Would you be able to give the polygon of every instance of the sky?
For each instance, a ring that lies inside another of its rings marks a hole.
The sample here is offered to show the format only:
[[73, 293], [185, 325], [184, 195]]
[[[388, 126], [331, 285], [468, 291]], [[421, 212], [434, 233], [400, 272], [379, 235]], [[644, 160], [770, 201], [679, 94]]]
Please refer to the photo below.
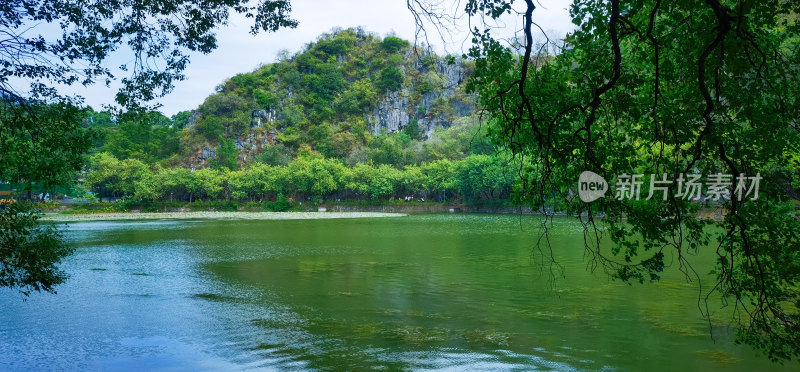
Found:
[[[319, 35], [338, 27], [344, 28], [361, 26], [367, 31], [384, 36], [391, 33], [413, 42], [415, 31], [415, 24], [411, 13], [406, 7], [406, 0], [292, 0], [292, 17], [300, 22], [296, 29], [283, 29], [273, 33], [260, 33], [254, 36], [249, 33], [251, 21], [240, 16], [232, 17], [228, 25], [217, 30], [218, 48], [209, 54], [193, 54], [189, 65], [185, 72], [186, 79], [176, 83], [173, 92], [158, 100], [162, 105], [160, 111], [169, 117], [180, 111], [195, 109], [226, 79], [237, 74], [252, 71], [262, 64], [274, 62], [279, 51], [285, 49], [293, 54], [299, 51], [308, 43], [316, 40]], [[572, 26], [567, 10], [570, 0], [541, 1], [532, 18], [550, 35], [562, 35], [571, 30]], [[76, 93], [85, 98], [85, 103], [97, 109], [112, 103], [116, 89], [98, 85], [88, 87], [72, 87], [67, 92]], [[447, 51], [460, 55], [469, 45], [461, 42], [464, 37], [454, 37], [448, 41]], [[510, 17], [503, 25], [508, 33], [520, 28], [521, 17]], [[436, 45], [432, 34], [431, 42]]]

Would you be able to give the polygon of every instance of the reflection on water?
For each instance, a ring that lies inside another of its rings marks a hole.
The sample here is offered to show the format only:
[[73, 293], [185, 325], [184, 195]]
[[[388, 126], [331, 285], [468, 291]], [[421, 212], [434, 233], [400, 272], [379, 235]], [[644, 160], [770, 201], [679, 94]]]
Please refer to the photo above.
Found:
[[[593, 370], [724, 369], [729, 370], [778, 369], [746, 348], [731, 344], [732, 330], [724, 326], [728, 309], [717, 309], [714, 315], [716, 343], [708, 337], [708, 324], [698, 317], [696, 283], [687, 283], [677, 271], [665, 274], [663, 282], [633, 287], [610, 281], [602, 274], [586, 272], [580, 224], [568, 219], [556, 219], [551, 238], [554, 252], [565, 273], [554, 282], [534, 247], [538, 217], [467, 215], [416, 215], [403, 218], [289, 221], [173, 221], [72, 223], [66, 235], [78, 248], [64, 267], [73, 277], [54, 295], [35, 294], [25, 302], [14, 292], [0, 289], [0, 370], [58, 369], [101, 370], [179, 369], [183, 370], [377, 368], [404, 369], [491, 369]], [[698, 266], [709, 263], [702, 255], [695, 258]], [[796, 370], [797, 364], [780, 368]]]

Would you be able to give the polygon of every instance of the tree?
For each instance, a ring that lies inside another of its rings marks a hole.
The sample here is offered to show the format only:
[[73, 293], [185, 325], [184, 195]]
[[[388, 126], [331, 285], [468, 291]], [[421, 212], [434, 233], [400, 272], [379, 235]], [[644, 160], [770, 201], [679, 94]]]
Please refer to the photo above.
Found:
[[109, 153], [100, 153], [91, 157], [89, 164], [90, 170], [86, 177], [85, 184], [100, 195], [105, 196], [121, 197], [134, 195], [136, 183], [149, 175], [150, 171], [147, 165], [137, 159], [126, 159], [121, 161]]
[[230, 170], [238, 170], [238, 150], [235, 145], [234, 140], [229, 138], [220, 137], [219, 138], [219, 147], [217, 151], [218, 160], [212, 160], [212, 165], [216, 168], [224, 168]]
[[219, 171], [205, 168], [189, 173], [187, 178], [186, 189], [190, 196], [190, 202], [194, 199], [209, 200], [215, 200], [219, 197], [224, 188], [224, 180]]
[[255, 161], [257, 162], [275, 166], [286, 166], [291, 160], [293, 151], [282, 144], [274, 144], [276, 145], [266, 147], [262, 152], [255, 156]]
[[370, 164], [362, 163], [356, 165], [352, 170], [352, 175], [348, 184], [347, 188], [360, 194], [367, 198], [375, 200], [389, 197], [395, 195], [399, 189], [399, 182], [401, 178], [397, 169], [389, 165], [383, 164], [376, 166]]
[[427, 189], [434, 193], [434, 196], [442, 196], [443, 198], [454, 194], [458, 188], [457, 165], [453, 162], [447, 159], [443, 159], [427, 163], [422, 165], [422, 170], [425, 175], [425, 179], [424, 183]]
[[377, 100], [377, 93], [374, 89], [370, 79], [363, 78], [354, 82], [339, 96], [335, 102], [337, 113], [361, 114], [373, 108]]
[[495, 156], [483, 155], [471, 155], [458, 164], [457, 173], [457, 185], [464, 201], [475, 202], [482, 200], [487, 200], [498, 199], [507, 196], [511, 190], [513, 182], [513, 172], [507, 168], [499, 158]]
[[403, 74], [399, 67], [392, 65], [387, 66], [379, 72], [378, 79], [376, 85], [379, 91], [395, 91], [401, 88], [403, 80]]
[[407, 135], [414, 140], [422, 140], [422, 134], [419, 127], [417, 119], [411, 119], [406, 127], [403, 128], [403, 132]]
[[255, 163], [250, 167], [242, 171], [229, 173], [229, 186], [231, 190], [231, 197], [238, 200], [242, 200], [246, 199], [252, 201], [254, 200], [263, 201], [269, 197], [275, 197], [280, 191], [278, 179], [282, 178], [281, 169], [260, 163]]
[[172, 116], [171, 120], [174, 127], [178, 129], [182, 129], [188, 126], [190, 122], [192, 120], [194, 115], [192, 111], [181, 111]]
[[[171, 90], [174, 81], [182, 79], [191, 52], [208, 53], [216, 47], [215, 28], [227, 21], [231, 10], [254, 19], [251, 33], [296, 26], [297, 22], [289, 18], [290, 4], [289, 0], [263, 0], [254, 5], [248, 0], [205, 1], [201, 3], [183, 0], [168, 1], [152, 0], [136, 1], [6, 0], [0, 6], [0, 148], [3, 165], [0, 175], [3, 179], [46, 185], [66, 183], [83, 164], [83, 158], [93, 138], [80, 128], [79, 97], [62, 97], [55, 87], [59, 85], [89, 85], [99, 82], [109, 85], [116, 75], [123, 75], [120, 89], [115, 97], [116, 103], [129, 108], [139, 108]], [[26, 295], [32, 290], [53, 291], [53, 287], [66, 277], [54, 267], [69, 253], [54, 228], [36, 226], [37, 215], [26, 206], [4, 207], [0, 221], [0, 241], [4, 242], [0, 255], [0, 286], [20, 288]], [[129, 55], [122, 58], [134, 62], [120, 66], [121, 74], [108, 68], [105, 62], [116, 53]], [[36, 34], [36, 26], [44, 24], [60, 27], [60, 32]], [[13, 87], [21, 81], [31, 83], [29, 92], [19, 92]]]
[[397, 181], [400, 195], [418, 193], [424, 189], [425, 177], [420, 166], [410, 165], [405, 167], [402, 171], [398, 172], [398, 177]]
[[404, 48], [408, 47], [409, 43], [407, 41], [395, 36], [386, 36], [383, 40], [381, 45], [383, 49], [390, 53], [396, 53]]
[[[189, 54], [193, 52], [207, 53], [216, 48], [217, 42], [214, 31], [216, 26], [224, 24], [233, 11], [255, 20], [250, 32], [273, 31], [285, 27], [295, 27], [297, 22], [289, 18], [290, 4], [289, 0], [264, 0], [254, 5], [248, 0], [211, 1], [200, 3], [185, 0], [161, 1], [148, 0], [132, 3], [127, 1], [9, 0], [0, 9], [0, 28], [4, 37], [0, 50], [4, 66], [0, 73], [0, 90], [4, 96], [19, 97], [24, 96], [12, 88], [10, 78], [28, 79], [32, 85], [31, 97], [57, 96], [52, 84], [77, 84], [88, 85], [113, 79], [116, 72], [109, 69], [103, 62], [116, 53], [131, 54], [132, 65], [122, 65], [121, 70], [129, 75], [121, 79], [122, 86], [115, 99], [124, 106], [138, 106], [170, 91], [174, 82], [183, 78], [182, 72], [189, 62]], [[60, 25], [61, 33], [39, 35], [30, 27], [41, 23]]]
[[178, 151], [179, 144], [178, 131], [177, 127], [171, 127], [171, 121], [158, 112], [142, 112], [134, 111], [120, 115], [119, 124], [116, 129], [107, 132], [107, 141], [102, 150], [112, 153], [119, 159], [135, 158], [149, 163], [166, 158]]
[[25, 185], [25, 190], [30, 190], [35, 185], [45, 188], [70, 183], [76, 171], [80, 170], [83, 163], [83, 156], [92, 144], [95, 132], [82, 128], [80, 124], [85, 112], [73, 105], [67, 104], [32, 105], [25, 101], [15, 103], [0, 99], [0, 158], [2, 162], [0, 169], [0, 180]]
[[348, 170], [340, 161], [333, 159], [326, 159], [318, 153], [304, 154], [299, 153], [297, 158], [286, 167], [285, 182], [291, 191], [312, 196], [315, 200], [320, 201], [330, 194], [338, 190], [345, 182], [345, 176]]
[[216, 116], [210, 116], [199, 119], [197, 125], [195, 128], [199, 134], [200, 134], [210, 141], [220, 138], [225, 131], [225, 128], [222, 122], [222, 119]]
[[379, 164], [389, 164], [397, 166], [401, 166], [414, 163], [414, 154], [409, 147], [412, 138], [402, 132], [392, 134], [375, 136], [370, 146], [369, 156], [372, 161]]
[[[586, 252], [597, 265], [623, 281], [658, 280], [670, 253], [689, 280], [700, 280], [686, 251], [711, 248], [719, 256], [715, 268], [707, 268], [717, 277], [711, 294], [701, 299], [707, 305], [717, 295], [737, 309], [738, 340], [764, 351], [775, 361], [800, 356], [800, 255], [800, 217], [789, 201], [798, 194], [792, 189], [787, 153], [799, 143], [800, 89], [797, 79], [800, 6], [794, 1], [710, 0], [702, 2], [649, 0], [632, 2], [576, 0], [569, 10], [576, 28], [560, 46], [544, 34], [544, 42], [536, 44], [533, 34], [537, 27], [532, 21], [535, 1], [526, 0], [519, 10], [509, 1], [467, 0], [463, 14], [478, 22], [497, 20], [506, 14], [522, 14], [523, 39], [507, 48], [488, 27], [474, 27], [470, 55], [477, 67], [468, 84], [492, 120], [491, 135], [518, 156], [522, 180], [521, 197], [536, 209], [566, 202], [567, 212], [580, 217], [586, 229]], [[722, 199], [715, 204], [726, 211], [722, 221], [697, 220], [694, 215], [697, 204], [683, 197], [677, 179], [690, 173], [731, 175], [730, 193], [743, 177], [763, 177], [757, 200]], [[608, 197], [588, 203], [573, 197], [580, 173], [589, 170], [614, 183], [616, 175], [641, 173], [665, 176], [671, 180], [665, 197], [644, 202]], [[438, 20], [429, 16], [432, 2], [410, 2], [419, 22]], [[601, 223], [614, 243], [611, 252], [601, 249]], [[702, 313], [710, 320], [708, 307]]]
[[73, 249], [62, 240], [61, 235], [54, 225], [45, 225], [37, 223], [41, 213], [23, 203], [14, 204], [0, 204], [0, 286], [5, 287], [16, 288], [26, 296], [35, 291], [42, 291], [55, 292], [55, 286], [63, 282], [67, 278], [66, 274], [56, 266], [63, 258], [71, 253]]
[[190, 182], [191, 175], [191, 171], [185, 168], [176, 168], [174, 169], [162, 169], [156, 173], [156, 178], [159, 183], [160, 192], [163, 198], [169, 198], [170, 201], [181, 200], [190, 200], [191, 196], [187, 186]]

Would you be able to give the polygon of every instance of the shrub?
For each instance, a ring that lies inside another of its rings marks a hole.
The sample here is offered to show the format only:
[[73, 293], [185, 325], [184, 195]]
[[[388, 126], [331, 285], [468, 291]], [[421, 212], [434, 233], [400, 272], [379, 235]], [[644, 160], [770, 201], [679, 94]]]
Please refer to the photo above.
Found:
[[383, 49], [390, 53], [395, 53], [399, 51], [410, 44], [406, 41], [398, 37], [391, 36], [387, 36], [383, 41], [381, 45], [382, 49]]
[[403, 79], [403, 75], [401, 70], [397, 67], [393, 66], [388, 66], [380, 71], [378, 78], [377, 84], [377, 88], [381, 91], [395, 91], [401, 88]]
[[292, 205], [285, 196], [281, 193], [274, 202], [267, 202], [265, 205], [265, 210], [275, 212], [281, 212], [288, 211]]

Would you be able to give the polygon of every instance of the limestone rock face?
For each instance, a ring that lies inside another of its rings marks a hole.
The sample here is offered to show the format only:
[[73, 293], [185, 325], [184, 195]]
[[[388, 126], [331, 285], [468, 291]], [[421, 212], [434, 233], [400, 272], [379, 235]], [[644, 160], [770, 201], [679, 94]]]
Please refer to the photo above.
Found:
[[[233, 135], [232, 139], [239, 154], [239, 158], [243, 163], [262, 151], [267, 147], [277, 144], [277, 131], [273, 129], [260, 129], [249, 132], [245, 136]], [[198, 169], [206, 167], [210, 164], [211, 160], [217, 159], [217, 147], [209, 146], [203, 146], [201, 150], [197, 151], [194, 155], [190, 157], [187, 166], [192, 169]]]
[[430, 118], [424, 117], [419, 119], [418, 123], [420, 131], [424, 138], [430, 138], [436, 129], [440, 127], [444, 128], [448, 128], [452, 123], [448, 118], [441, 116], [435, 116]]
[[190, 161], [188, 163], [189, 168], [193, 170], [202, 168], [208, 164], [211, 160], [216, 159], [216, 147], [211, 147], [205, 146], [193, 157], [189, 157]]
[[445, 81], [443, 94], [450, 96], [454, 94], [456, 87], [462, 83], [465, 76], [463, 63], [459, 60], [451, 64], [446, 61], [441, 59], [437, 59], [434, 64], [434, 68], [437, 73], [444, 77]]
[[394, 133], [408, 125], [410, 117], [408, 113], [409, 100], [408, 93], [404, 91], [399, 91], [395, 92], [389, 92], [384, 99], [379, 102], [371, 118], [368, 118], [368, 122], [371, 124], [372, 132], [376, 134], [385, 133]]
[[261, 127], [266, 124], [271, 123], [275, 121], [277, 116], [275, 110], [271, 108], [268, 109], [254, 110], [251, 115], [251, 122], [250, 126], [252, 130], [253, 129]]
[[251, 139], [252, 135], [248, 135], [245, 139], [242, 139], [238, 137], [234, 139], [234, 144], [237, 149], [238, 150], [242, 150], [251, 146]]
[[212, 148], [207, 147], [203, 147], [201, 154], [199, 158], [203, 160], [211, 159], [215, 159], [216, 157], [216, 148], [212, 147]]
[[195, 112], [197, 111], [192, 111], [191, 114], [188, 119], [186, 125], [187, 128], [192, 127], [196, 125], [199, 118], [199, 113]]
[[367, 118], [372, 134], [393, 133], [401, 130], [408, 125], [411, 120], [417, 120], [421, 132], [424, 138], [429, 138], [438, 127], [448, 127], [458, 118], [471, 115], [475, 108], [472, 97], [460, 98], [458, 90], [465, 78], [465, 71], [463, 61], [457, 60], [452, 64], [442, 59], [435, 59], [432, 66], [418, 66], [422, 72], [435, 72], [437, 81], [428, 81], [435, 85], [435, 89], [418, 96], [419, 101], [415, 104], [409, 103], [411, 94], [408, 89], [392, 92], [387, 92], [384, 98], [379, 101], [374, 111]]

